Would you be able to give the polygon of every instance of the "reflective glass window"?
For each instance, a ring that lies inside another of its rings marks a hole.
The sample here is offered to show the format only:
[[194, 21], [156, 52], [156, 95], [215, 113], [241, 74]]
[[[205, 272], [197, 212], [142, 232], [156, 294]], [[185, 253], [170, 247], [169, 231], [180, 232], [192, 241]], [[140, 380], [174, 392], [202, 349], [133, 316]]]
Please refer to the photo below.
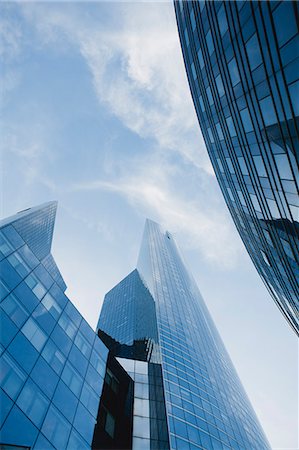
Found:
[[49, 339], [43, 350], [42, 355], [49, 364], [55, 371], [56, 373], [60, 374], [64, 366], [66, 360], [65, 356], [64, 356], [53, 342], [51, 339]]
[[106, 369], [106, 363], [98, 353], [94, 350], [93, 351], [90, 360], [91, 363], [95, 368], [99, 374], [103, 377], [104, 377]]
[[137, 437], [134, 436], [133, 439], [133, 446], [134, 450], [150, 450], [151, 446], [150, 444], [152, 440], [148, 439]]
[[85, 375], [88, 364], [88, 360], [84, 357], [80, 350], [74, 345], [73, 345], [70, 352], [68, 359], [77, 370], [80, 374], [80, 375], [84, 377]]
[[189, 45], [189, 38], [187, 28], [185, 28], [184, 33], [186, 44], [187, 48]]
[[20, 408], [32, 421], [38, 428], [41, 425], [47, 410], [49, 403], [48, 399], [44, 396], [39, 388], [29, 379], [28, 379], [21, 392], [18, 398], [17, 403]]
[[79, 331], [75, 339], [75, 343], [77, 346], [85, 356], [87, 358], [91, 357], [90, 356], [91, 350], [91, 346], [85, 338], [80, 331]]
[[262, 63], [262, 57], [259, 44], [258, 39], [256, 34], [254, 34], [249, 40], [246, 44], [246, 49], [248, 57], [251, 70], [253, 70], [257, 67]]
[[255, 210], [259, 212], [261, 212], [261, 209], [256, 195], [254, 194], [250, 194], [250, 197], [253, 204]]
[[220, 123], [217, 123], [216, 125], [216, 129], [220, 140], [224, 140], [224, 136], [222, 131]]
[[4, 391], [0, 388], [0, 406], [1, 404], [0, 411], [0, 426], [1, 428], [13, 404], [13, 402]]
[[25, 277], [30, 271], [30, 269], [26, 263], [23, 260], [20, 255], [19, 256], [17, 252], [15, 252], [9, 256], [7, 258], [10, 263], [15, 269], [19, 274], [21, 277]]
[[47, 336], [32, 318], [29, 318], [23, 327], [22, 330], [23, 333], [32, 344], [38, 351], [42, 351], [41, 350], [45, 343], [47, 339]]
[[194, 12], [193, 7], [190, 14], [190, 18], [193, 31], [195, 30], [196, 26], [196, 24]]
[[40, 303], [34, 311], [32, 315], [32, 316], [41, 328], [49, 335], [53, 329], [56, 323], [56, 322], [52, 316], [41, 303]]
[[37, 351], [33, 346], [23, 334], [23, 333], [19, 332], [11, 343], [9, 347], [9, 351], [10, 353], [21, 367], [28, 373], [31, 371], [39, 355]]
[[4, 349], [5, 348], [6, 348], [12, 340], [17, 333], [18, 332], [18, 328], [11, 320], [8, 316], [8, 315], [3, 312], [1, 314], [0, 341], [0, 342]]
[[234, 86], [240, 82], [240, 77], [239, 72], [235, 58], [231, 58], [233, 59], [228, 63], [228, 67], [232, 83], [233, 87]]
[[272, 99], [270, 96], [267, 97], [259, 101], [260, 106], [265, 125], [268, 126], [272, 125], [276, 123], [277, 123], [277, 119]]
[[203, 113], [205, 110], [205, 109], [202, 97], [201, 95], [199, 98], [200, 107]]
[[24, 241], [19, 234], [12, 225], [7, 225], [9, 226], [4, 227], [1, 231], [10, 242], [15, 249], [19, 248], [20, 246], [24, 245]]
[[62, 374], [61, 378], [77, 397], [79, 397], [81, 391], [83, 380], [82, 378], [78, 373], [72, 366], [71, 364], [67, 362], [62, 373]]
[[51, 336], [52, 339], [61, 352], [62, 352], [67, 356], [70, 350], [72, 345], [72, 341], [71, 340], [62, 329], [58, 324], [57, 324], [52, 333]]
[[226, 121], [231, 137], [235, 137], [237, 134], [236, 135], [236, 130], [231, 116], [226, 118]]
[[149, 439], [150, 437], [150, 427], [149, 418], [134, 416], [133, 427], [133, 435], [135, 436]]
[[239, 157], [237, 158], [238, 160], [241, 171], [243, 175], [247, 175], [249, 174], [248, 171], [247, 167], [245, 163], [244, 157]]
[[214, 51], [214, 47], [211, 31], [210, 29], [206, 35], [206, 42], [208, 47], [208, 51], [211, 56]]
[[210, 86], [209, 86], [206, 91], [207, 93], [208, 100], [210, 105], [212, 105], [214, 102], [212, 95]]
[[[286, 179], [292, 180], [293, 178], [293, 176], [289, 162], [286, 154], [276, 154], [278, 155], [274, 155], [278, 170], [279, 174], [281, 178]], [[298, 100], [299, 102], [299, 97]]]
[[103, 378], [99, 376], [98, 372], [90, 365], [89, 364], [85, 379], [89, 384], [95, 391], [98, 395], [101, 392], [103, 384]]
[[4, 235], [1, 229], [0, 234], [0, 250], [4, 256], [6, 256], [13, 252], [13, 248], [12, 246], [8, 240]]
[[14, 446], [19, 446], [24, 447], [24, 443], [26, 446], [32, 447], [38, 434], [38, 430], [33, 424], [19, 408], [15, 405], [12, 409], [5, 422], [1, 431], [1, 442], [12, 442]]
[[217, 14], [218, 22], [219, 27], [221, 36], [223, 36], [228, 29], [228, 24], [226, 16], [225, 7], [223, 3], [222, 5], [219, 9]]
[[46, 361], [41, 357], [39, 357], [30, 375], [34, 382], [37, 384], [44, 394], [51, 398], [54, 392], [56, 387], [59, 380], [58, 376], [52, 369]]
[[211, 143], [214, 143], [214, 138], [212, 133], [211, 128], [207, 128], [208, 133], [210, 140]]
[[46, 293], [46, 289], [45, 288], [35, 275], [31, 273], [32, 274], [29, 274], [25, 280], [26, 283], [36, 296], [37, 298], [41, 300], [45, 294]]
[[266, 198], [272, 217], [275, 218], [280, 218], [280, 214], [276, 203], [275, 200], [273, 200]]
[[21, 327], [27, 318], [28, 317], [28, 313], [21, 303], [17, 297], [12, 294], [9, 295], [9, 296], [5, 298], [1, 305], [1, 307], [13, 321], [17, 326]]
[[294, 10], [293, 2], [282, 2], [274, 11], [273, 16], [277, 38], [280, 47], [283, 45], [292, 37], [298, 32]]
[[0, 372], [0, 376], [1, 386], [6, 393], [13, 399], [18, 395], [23, 385], [26, 378], [25, 373], [21, 370], [10, 356], [5, 352], [0, 359], [0, 365], [1, 369]]
[[248, 109], [249, 108], [246, 108], [240, 111], [241, 117], [246, 134], [248, 132], [254, 131], [253, 130], [253, 126], [250, 115]]
[[42, 431], [49, 440], [58, 449], [65, 448], [67, 443], [70, 432], [71, 426], [70, 424], [58, 410], [52, 405], [51, 405], [48, 412], [42, 427]]
[[23, 306], [31, 313], [36, 307], [39, 303], [39, 302], [37, 298], [33, 293], [26, 283], [22, 282], [15, 289], [13, 293], [17, 296], [18, 301], [22, 302]]
[[192, 61], [191, 68], [194, 81], [195, 79], [196, 81], [197, 76], [194, 64]]
[[99, 397], [87, 383], [86, 382], [83, 386], [80, 399], [82, 403], [95, 418], [97, 415], [98, 408], [99, 404]]
[[299, 115], [299, 100], [298, 102], [299, 96], [299, 81], [296, 81], [296, 82], [290, 85], [289, 86], [289, 90], [292, 104], [294, 111], [295, 116], [298, 117]]
[[82, 317], [78, 311], [73, 304], [69, 301], [68, 301], [65, 308], [65, 311], [70, 317], [76, 326], [79, 326], [81, 322], [82, 318]]
[[267, 177], [267, 173], [266, 170], [262, 157], [258, 155], [254, 156], [253, 157], [253, 158], [255, 165], [257, 171], [259, 176], [263, 177]]
[[86, 440], [85, 442], [82, 438], [73, 428], [68, 442], [67, 449], [68, 450], [90, 450], [90, 445], [87, 445]]
[[48, 293], [47, 293], [44, 298], [43, 297], [42, 303], [44, 306], [50, 313], [55, 319], [59, 319], [58, 318], [61, 313], [61, 308], [52, 296]]
[[79, 400], [61, 379], [58, 384], [53, 398], [53, 402], [60, 412], [72, 423], [76, 410], [77, 405]]
[[58, 323], [64, 330], [68, 336], [72, 339], [73, 339], [77, 331], [77, 328], [66, 313], [63, 313], [60, 318]]
[[200, 48], [197, 53], [197, 55], [199, 63], [201, 70], [204, 66], [204, 61], [202, 53], [202, 51]]
[[20, 276], [12, 266], [7, 260], [8, 259], [5, 259], [0, 262], [0, 271], [2, 280], [4, 280], [6, 286], [12, 290], [16, 286], [23, 280]]
[[222, 80], [220, 73], [216, 78], [215, 80], [216, 82], [218, 93], [221, 98], [225, 93], [225, 92]]
[[95, 422], [95, 418], [87, 411], [87, 409], [80, 403], [79, 402], [74, 421], [74, 426], [77, 430], [87, 442], [91, 442], [93, 435]]
[[142, 416], [145, 417], [149, 417], [149, 401], [146, 399], [135, 398], [134, 401], [134, 415]]

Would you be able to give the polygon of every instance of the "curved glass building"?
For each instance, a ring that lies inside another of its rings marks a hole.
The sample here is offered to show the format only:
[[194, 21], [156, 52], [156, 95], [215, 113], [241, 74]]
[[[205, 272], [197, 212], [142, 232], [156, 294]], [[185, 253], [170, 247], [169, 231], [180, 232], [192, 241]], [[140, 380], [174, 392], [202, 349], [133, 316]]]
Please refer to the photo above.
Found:
[[182, 1], [175, 3], [176, 16], [186, 70], [196, 112], [210, 158], [224, 197], [240, 235], [259, 273], [278, 306], [295, 331], [299, 334], [299, 214], [298, 177], [299, 141], [298, 137], [299, 121], [299, 58], [298, 3], [290, 1], [236, 1], [212, 1], [208, 2]]

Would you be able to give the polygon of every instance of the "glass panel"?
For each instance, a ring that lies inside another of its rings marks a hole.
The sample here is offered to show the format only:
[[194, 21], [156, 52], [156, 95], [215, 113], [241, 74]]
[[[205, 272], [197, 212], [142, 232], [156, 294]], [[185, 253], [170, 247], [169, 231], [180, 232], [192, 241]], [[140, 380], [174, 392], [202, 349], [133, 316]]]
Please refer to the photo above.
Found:
[[228, 67], [232, 83], [233, 87], [234, 86], [240, 82], [240, 77], [239, 72], [235, 58], [234, 58], [228, 63]]
[[11, 357], [6, 353], [2, 355], [0, 362], [1, 371], [0, 372], [0, 378], [1, 386], [6, 393], [14, 400], [20, 391], [24, 383], [26, 376], [24, 372], [20, 369]]
[[44, 345], [47, 339], [47, 336], [41, 329], [33, 319], [29, 318], [23, 327], [22, 330], [23, 333], [37, 350], [40, 351]]
[[42, 353], [42, 355], [49, 364], [55, 371], [56, 373], [60, 374], [64, 366], [66, 358], [65, 357], [59, 350], [56, 345], [55, 345], [51, 339], [49, 339]]
[[254, 34], [249, 40], [246, 45], [246, 49], [248, 57], [251, 70], [253, 70], [257, 67], [262, 63], [262, 56], [261, 56], [259, 43], [256, 34]]
[[26, 320], [28, 316], [28, 313], [15, 295], [11, 294], [2, 302], [1, 307], [13, 321], [17, 326], [21, 327]]
[[270, 96], [269, 96], [259, 101], [260, 106], [265, 125], [268, 126], [277, 123], [277, 119], [272, 99]]
[[222, 4], [217, 14], [218, 22], [219, 27], [221, 36], [223, 36], [228, 29], [228, 24], [227, 20], [226, 15], [224, 4]]
[[48, 406], [49, 402], [36, 385], [29, 379], [28, 379], [22, 390], [22, 391], [18, 398], [17, 403], [19, 407], [23, 410], [36, 426], [40, 426], [46, 413]]
[[61, 313], [61, 308], [52, 296], [48, 293], [47, 293], [44, 298], [43, 297], [42, 303], [45, 307], [55, 319], [59, 319], [58, 318]]
[[53, 405], [51, 405], [48, 412], [42, 428], [42, 431], [49, 440], [57, 449], [61, 449], [66, 446], [70, 431], [71, 426], [67, 420], [58, 411]]
[[291, 180], [293, 179], [293, 176], [289, 162], [286, 154], [276, 154], [278, 155], [274, 155], [275, 160], [277, 165], [278, 171], [281, 178]]
[[248, 132], [254, 131], [253, 130], [253, 126], [250, 115], [249, 114], [248, 108], [246, 108], [241, 111], [240, 110], [241, 117], [246, 134]]
[[211, 31], [210, 29], [206, 35], [206, 42], [208, 47], [208, 51], [211, 56], [214, 51], [214, 47]]

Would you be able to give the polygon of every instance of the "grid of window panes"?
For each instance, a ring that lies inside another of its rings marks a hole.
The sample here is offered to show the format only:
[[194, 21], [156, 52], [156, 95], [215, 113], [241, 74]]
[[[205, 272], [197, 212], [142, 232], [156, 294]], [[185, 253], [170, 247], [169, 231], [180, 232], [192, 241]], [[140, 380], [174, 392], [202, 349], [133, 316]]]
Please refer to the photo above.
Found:
[[133, 441], [132, 450], [169, 450], [168, 435], [165, 414], [165, 406], [163, 392], [161, 370], [160, 365], [131, 359], [117, 358], [120, 363], [131, 377], [134, 381], [134, 397], [133, 420]]
[[137, 268], [145, 279], [155, 300], [158, 322], [159, 342], [161, 350], [164, 388], [171, 448], [179, 450], [184, 449], [192, 450], [199, 449], [240, 449], [262, 450], [270, 448], [253, 410], [246, 395], [194, 281], [188, 273], [180, 257], [172, 237], [168, 232], [164, 233], [156, 223], [147, 221]]
[[181, 1], [175, 3], [176, 16], [186, 69], [195, 108], [212, 164], [224, 196], [237, 228], [250, 255], [263, 280], [283, 313], [295, 330], [299, 331], [299, 223], [299, 197], [298, 193], [299, 173], [298, 165], [299, 145], [298, 133], [299, 125], [299, 59], [298, 2], [288, 1], [229, 1], [221, 2]]
[[137, 270], [135, 269], [111, 290], [105, 296], [97, 328], [102, 330], [119, 342], [129, 345], [133, 344], [134, 340], [143, 339], [151, 339], [156, 343], [158, 339], [157, 334], [155, 308], [154, 301], [149, 291], [143, 283]]
[[[1, 351], [0, 364], [1, 408], [0, 443], [25, 446], [35, 449], [71, 449], [90, 449], [105, 372], [108, 350], [72, 304], [44, 266], [32, 251], [25, 240], [28, 235], [33, 238], [23, 216], [21, 229], [27, 229], [23, 236], [15, 230], [17, 222], [5, 220], [5, 225], [0, 228], [0, 259], [1, 291], [0, 305], [1, 323]], [[40, 209], [37, 213], [38, 220], [47, 211]], [[33, 219], [32, 215], [27, 217], [30, 223]], [[46, 226], [53, 226], [45, 221]]]

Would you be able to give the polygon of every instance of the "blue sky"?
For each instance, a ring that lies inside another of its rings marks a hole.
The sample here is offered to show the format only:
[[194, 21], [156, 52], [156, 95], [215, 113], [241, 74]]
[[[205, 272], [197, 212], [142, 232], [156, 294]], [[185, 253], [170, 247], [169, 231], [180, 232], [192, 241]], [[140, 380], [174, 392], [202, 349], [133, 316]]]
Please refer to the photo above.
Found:
[[5, 217], [27, 207], [56, 199], [59, 204], [53, 247], [53, 253], [68, 286], [68, 295], [91, 325], [95, 326], [104, 294], [135, 267], [145, 218], [149, 217], [159, 222], [173, 233], [198, 284], [273, 448], [280, 449], [298, 448], [296, 437], [297, 415], [297, 340], [271, 299], [253, 267], [230, 218], [207, 156], [195, 115], [183, 65], [172, 4], [161, 2], [29, 3], [2, 3], [0, 53], [4, 64], [1, 70], [1, 148], [3, 168], [1, 216]]

